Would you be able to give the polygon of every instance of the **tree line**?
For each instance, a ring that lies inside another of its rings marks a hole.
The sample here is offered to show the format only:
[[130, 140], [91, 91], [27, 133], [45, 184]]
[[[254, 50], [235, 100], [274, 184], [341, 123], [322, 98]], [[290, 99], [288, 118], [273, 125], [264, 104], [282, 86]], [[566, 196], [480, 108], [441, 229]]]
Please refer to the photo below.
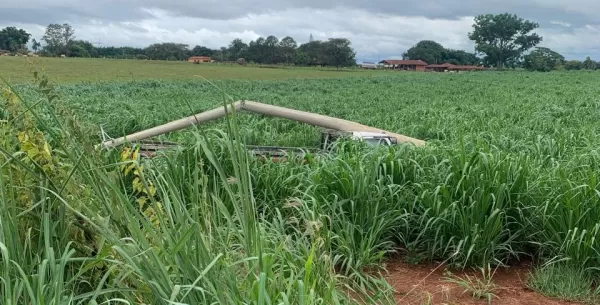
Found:
[[31, 35], [22, 29], [18, 29], [15, 27], [8, 27], [0, 30], [0, 50], [4, 50], [12, 52], [27, 52], [27, 44], [31, 36]]
[[548, 48], [542, 47], [536, 47], [534, 51], [524, 56], [523, 65], [524, 68], [531, 71], [547, 72], [555, 70], [600, 70], [600, 63], [593, 60], [588, 56], [584, 61], [574, 60], [565, 60], [564, 56]]
[[403, 59], [408, 60], [421, 60], [429, 64], [437, 64], [448, 63], [458, 65], [477, 65], [481, 63], [481, 59], [476, 54], [467, 52], [462, 50], [447, 49], [437, 42], [429, 40], [424, 40], [419, 42], [414, 46], [407, 50], [403, 55]]
[[[344, 67], [356, 65], [355, 54], [350, 41], [344, 38], [331, 38], [326, 41], [312, 40], [300, 45], [291, 37], [278, 38], [274, 36], [262, 37], [248, 43], [236, 38], [227, 46], [215, 50], [201, 45], [190, 48], [189, 45], [177, 43], [157, 43], [144, 48], [120, 47], [97, 47], [87, 41], [76, 39], [74, 29], [68, 24], [49, 24], [40, 42], [32, 39], [32, 49], [43, 56], [94, 57], [129, 59], [174, 60], [185, 60], [192, 56], [209, 56], [218, 61], [238, 61], [239, 59], [260, 64], [290, 64], [306, 66], [314, 65]], [[537, 23], [526, 20], [513, 14], [505, 13], [496, 15], [490, 14], [475, 16], [472, 32], [466, 36], [475, 43], [475, 52], [471, 53], [461, 50], [449, 49], [434, 41], [422, 40], [403, 54], [403, 59], [422, 60], [430, 64], [448, 63], [462, 65], [482, 65], [499, 69], [510, 68], [523, 68], [533, 71], [600, 69], [600, 62], [596, 62], [588, 57], [585, 61], [567, 60], [560, 54], [548, 48], [536, 46], [542, 42], [543, 38], [533, 31], [540, 27]], [[31, 35], [25, 31], [14, 27], [8, 27], [0, 31], [0, 51], [25, 53]]]
[[440, 44], [434, 41], [425, 40], [418, 43], [403, 54], [404, 59], [422, 60], [428, 63], [478, 64], [499, 69], [512, 68], [522, 68], [532, 71], [546, 72], [556, 70], [595, 70], [600, 69], [600, 62], [595, 62], [588, 56], [585, 61], [571, 60], [565, 60], [564, 56], [546, 47], [536, 47], [542, 42], [543, 38], [533, 31], [539, 28], [539, 24], [521, 18], [514, 14], [505, 13], [496, 15], [490, 14], [475, 16], [472, 32], [468, 33], [468, 38], [474, 42], [476, 54], [463, 51], [446, 49]]
[[[175, 43], [157, 43], [144, 48], [122, 47], [98, 47], [87, 41], [76, 39], [75, 30], [68, 24], [49, 24], [41, 40], [42, 44], [33, 39], [31, 48], [37, 53], [43, 56], [92, 57], [127, 59], [174, 60], [186, 60], [192, 56], [209, 56], [220, 61], [236, 61], [242, 58], [246, 61], [262, 64], [291, 64], [307, 66], [313, 65], [324, 66], [346, 67], [356, 65], [355, 54], [350, 41], [345, 38], [331, 38], [326, 41], [312, 40], [300, 45], [291, 37], [285, 37], [280, 40], [276, 36], [261, 37], [247, 44], [240, 39], [234, 39], [228, 46], [217, 49], [213, 49], [203, 46], [196, 46], [192, 48], [187, 44]], [[12, 26], [0, 31], [0, 51], [27, 53], [27, 44], [31, 35], [22, 30], [18, 30]]]

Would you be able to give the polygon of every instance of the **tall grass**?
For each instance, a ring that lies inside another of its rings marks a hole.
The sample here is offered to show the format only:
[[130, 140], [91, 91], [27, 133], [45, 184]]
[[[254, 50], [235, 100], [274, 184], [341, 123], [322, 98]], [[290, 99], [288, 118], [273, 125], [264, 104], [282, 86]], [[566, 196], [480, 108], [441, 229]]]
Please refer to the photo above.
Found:
[[[598, 276], [600, 217], [599, 158], [594, 146], [597, 131], [586, 125], [579, 130], [575, 122], [558, 120], [571, 115], [565, 108], [554, 104], [510, 104], [514, 111], [497, 114], [486, 105], [476, 104], [471, 97], [451, 111], [458, 113], [452, 127], [445, 125], [439, 110], [416, 107], [415, 113], [429, 118], [428, 125], [439, 133], [412, 125], [416, 133], [437, 138], [422, 149], [403, 145], [377, 149], [354, 143], [340, 143], [331, 153], [279, 163], [252, 157], [243, 146], [258, 135], [237, 123], [250, 121], [260, 125], [263, 121], [235, 115], [211, 130], [194, 129], [187, 132], [184, 147], [149, 160], [119, 160], [119, 151], [101, 153], [94, 151], [88, 136], [62, 103], [48, 96], [40, 102], [19, 98], [35, 122], [35, 131], [42, 131], [52, 147], [53, 163], [61, 170], [50, 174], [35, 164], [14, 138], [21, 127], [13, 114], [2, 112], [2, 160], [1, 261], [3, 268], [2, 296], [7, 304], [45, 303], [66, 304], [92, 302], [168, 304], [348, 304], [355, 298], [370, 303], [391, 301], [389, 287], [381, 278], [381, 264], [390, 253], [398, 252], [415, 261], [449, 261], [457, 267], [506, 265], [519, 260], [558, 261], [572, 269], [575, 265], [595, 280]], [[146, 190], [156, 187], [156, 195], [146, 203], [155, 209], [152, 220], [139, 206], [129, 178], [122, 176], [121, 165], [131, 166], [143, 173], [141, 182]], [[480, 80], [466, 79], [476, 95], [487, 96]], [[318, 103], [298, 105], [326, 114], [334, 110]], [[350, 104], [335, 110], [349, 117], [362, 115]], [[315, 130], [287, 126], [293, 135]], [[595, 106], [592, 101], [581, 102], [585, 113]], [[141, 86], [175, 86], [171, 84], [145, 82]], [[21, 197], [24, 189], [31, 189], [28, 202]], [[324, 95], [332, 88], [316, 86]], [[119, 84], [122, 90], [140, 89]], [[408, 118], [404, 117], [388, 124], [399, 124]], [[277, 88], [291, 83], [273, 83]], [[387, 84], [390, 80], [368, 80]], [[522, 110], [532, 118], [515, 113]], [[303, 135], [299, 142], [311, 141]], [[292, 137], [280, 143], [294, 142]]]
[[375, 151], [361, 147], [347, 153], [340, 151], [313, 160], [307, 164], [291, 163], [257, 163], [249, 169], [253, 172], [255, 196], [276, 207], [288, 204], [290, 198], [299, 198], [327, 216], [335, 236], [333, 252], [339, 254], [339, 267], [350, 266], [350, 270], [361, 270], [378, 265], [388, 252], [399, 251], [429, 260], [449, 260], [458, 267], [506, 264], [522, 259], [566, 259], [590, 268], [596, 267], [598, 255], [595, 239], [598, 231], [598, 215], [596, 211], [599, 189], [596, 177], [596, 158], [591, 154], [572, 164], [554, 163], [548, 166], [547, 161], [534, 158], [528, 153], [508, 153], [482, 144], [472, 152], [464, 148], [449, 148], [433, 147], [418, 149], [403, 146]]
[[[115, 153], [100, 154], [84, 143], [85, 138], [70, 136], [78, 133], [69, 123], [73, 118], [31, 113], [35, 124], [29, 127], [36, 130], [42, 126], [55, 126], [56, 133], [44, 136], [58, 145], [51, 148], [53, 164], [64, 165], [66, 180], [50, 181], [46, 172], [40, 171], [31, 157], [18, 152], [25, 148], [13, 140], [19, 127], [10, 114], [6, 114], [1, 163], [0, 249], [3, 279], [0, 292], [4, 304], [138, 304], [351, 304], [356, 297], [367, 303], [389, 300], [385, 293], [373, 294], [350, 279], [337, 273], [332, 243], [333, 237], [324, 216], [302, 201], [285, 211], [278, 207], [271, 208], [268, 214], [260, 214], [255, 196], [248, 154], [237, 140], [239, 133], [234, 116], [226, 132], [215, 131], [212, 135], [198, 133], [195, 143], [184, 149], [151, 161], [125, 161], [143, 174], [140, 178], [147, 189], [151, 184], [156, 187], [157, 195], [150, 203], [155, 209], [159, 221], [152, 221], [138, 206], [125, 178], [120, 171], [122, 162], [115, 162]], [[27, 186], [33, 189], [31, 205], [18, 196], [18, 191]], [[17, 97], [12, 102], [18, 101], [27, 109], [30, 102]], [[373, 285], [383, 285], [378, 281], [368, 281]], [[13, 180], [14, 175], [28, 179]], [[289, 221], [292, 214], [296, 222]]]

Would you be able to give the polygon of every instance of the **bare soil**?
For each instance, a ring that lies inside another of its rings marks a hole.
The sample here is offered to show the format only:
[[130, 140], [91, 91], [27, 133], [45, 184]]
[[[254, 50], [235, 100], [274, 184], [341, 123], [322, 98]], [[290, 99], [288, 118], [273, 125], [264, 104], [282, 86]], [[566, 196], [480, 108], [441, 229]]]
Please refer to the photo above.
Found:
[[[465, 272], [452, 270], [440, 265], [411, 265], [406, 263], [401, 259], [387, 262], [386, 266], [389, 273], [386, 279], [396, 292], [396, 303], [404, 305], [424, 304], [471, 305], [488, 304], [488, 300], [474, 298], [470, 292], [466, 292], [464, 288], [447, 280], [448, 276], [463, 277], [468, 276], [482, 278], [481, 272], [477, 270]], [[492, 279], [496, 286], [493, 290], [494, 297], [491, 304], [500, 304], [515, 305], [519, 304], [536, 305], [557, 305], [578, 304], [548, 298], [529, 289], [526, 284], [531, 266], [527, 264], [497, 269]]]

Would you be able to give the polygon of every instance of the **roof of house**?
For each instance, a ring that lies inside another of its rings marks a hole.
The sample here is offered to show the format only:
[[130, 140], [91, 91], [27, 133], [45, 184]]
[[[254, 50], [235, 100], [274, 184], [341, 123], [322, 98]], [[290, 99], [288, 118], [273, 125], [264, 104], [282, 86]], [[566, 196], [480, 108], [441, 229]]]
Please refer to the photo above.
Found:
[[189, 57], [189, 59], [209, 59], [212, 57], [208, 56], [193, 56]]
[[411, 65], [422, 66], [426, 66], [429, 65], [425, 62], [421, 60], [384, 60], [381, 62], [394, 65]]

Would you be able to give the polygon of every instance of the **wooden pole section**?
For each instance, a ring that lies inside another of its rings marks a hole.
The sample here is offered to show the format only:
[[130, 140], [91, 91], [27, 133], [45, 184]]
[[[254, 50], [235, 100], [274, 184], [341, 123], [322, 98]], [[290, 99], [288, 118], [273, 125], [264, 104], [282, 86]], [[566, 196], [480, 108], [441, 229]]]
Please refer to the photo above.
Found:
[[250, 101], [242, 101], [242, 109], [252, 112], [277, 117], [284, 118], [316, 126], [342, 131], [358, 131], [384, 133], [389, 136], [397, 138], [398, 143], [411, 143], [417, 146], [422, 146], [426, 143], [421, 140], [398, 134], [350, 121], [318, 114], [307, 112], [271, 105], [264, 104]]
[[426, 143], [424, 141], [350, 121], [318, 114], [250, 101], [238, 101], [227, 106], [228, 111], [225, 111], [225, 107], [221, 107], [168, 123], [123, 137], [107, 141], [102, 144], [106, 148], [118, 146], [128, 141], [133, 142], [179, 130], [223, 117], [230, 113], [232, 106], [236, 110], [244, 110], [270, 116], [284, 118], [312, 125], [335, 130], [352, 132], [353, 131], [384, 133], [389, 136], [396, 138], [399, 143], [411, 143], [417, 146], [422, 146]]
[[[149, 138], [171, 132], [183, 129], [202, 123], [217, 119], [226, 116], [227, 114], [224, 107], [220, 107], [215, 109], [207, 111], [201, 113], [177, 120], [158, 126], [115, 139], [106, 141], [102, 145], [103, 147], [108, 148], [115, 147], [123, 144], [126, 142], [133, 142]], [[232, 107], [239, 111], [241, 105], [240, 101], [227, 106], [228, 112], [231, 112]]]

